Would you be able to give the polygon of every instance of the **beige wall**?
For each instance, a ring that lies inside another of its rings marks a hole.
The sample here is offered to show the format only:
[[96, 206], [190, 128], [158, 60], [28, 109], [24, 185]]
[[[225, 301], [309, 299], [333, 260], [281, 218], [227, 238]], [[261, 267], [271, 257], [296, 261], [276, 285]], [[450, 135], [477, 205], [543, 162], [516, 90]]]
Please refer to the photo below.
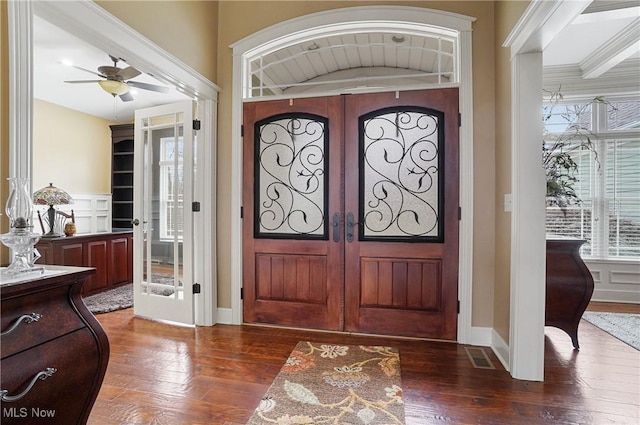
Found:
[[217, 74], [217, 67], [218, 1], [155, 1], [151, 0], [141, 1], [124, 1], [100, 0], [95, 2], [104, 9], [154, 42], [211, 81], [216, 82]]
[[112, 122], [44, 101], [35, 99], [33, 110], [33, 186], [34, 190], [47, 186], [50, 182], [69, 193], [100, 194], [111, 193], [111, 134], [109, 126]]
[[496, 273], [494, 300], [495, 305], [494, 310], [493, 327], [508, 344], [509, 340], [510, 304], [510, 266], [511, 244], [511, 213], [504, 211], [504, 195], [511, 192], [511, 73], [510, 50], [505, 48], [501, 47], [517, 21], [529, 4], [529, 1], [502, 1], [496, 3], [496, 22], [501, 23], [496, 28], [496, 59], [495, 63], [496, 81], [496, 141], [495, 162], [496, 166], [495, 215], [496, 249], [495, 253]]

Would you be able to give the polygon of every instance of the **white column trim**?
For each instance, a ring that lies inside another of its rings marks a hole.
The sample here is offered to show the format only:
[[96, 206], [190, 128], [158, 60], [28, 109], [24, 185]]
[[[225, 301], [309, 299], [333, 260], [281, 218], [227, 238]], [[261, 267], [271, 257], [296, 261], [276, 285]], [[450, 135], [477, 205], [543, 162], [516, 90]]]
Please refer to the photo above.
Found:
[[[555, 1], [533, 0], [525, 11], [504, 43], [504, 47], [510, 48], [512, 62], [511, 85], [512, 118], [511, 129], [513, 210], [511, 220], [511, 244], [509, 368], [513, 378], [540, 381], [544, 380], [544, 357], [545, 259], [546, 253], [544, 211], [545, 181], [541, 164], [541, 147], [542, 130], [541, 113], [542, 91], [542, 52], [555, 36], [590, 4], [592, 0], [561, 0]], [[540, 162], [530, 160], [539, 157]]]
[[459, 131], [460, 147], [460, 156], [459, 160], [460, 172], [460, 197], [461, 217], [459, 231], [459, 273], [458, 296], [460, 303], [460, 311], [458, 317], [458, 342], [465, 344], [471, 343], [472, 337], [473, 263], [473, 249], [474, 243], [473, 230], [474, 210], [473, 206], [474, 192], [474, 146], [473, 132], [474, 128], [473, 99], [472, 41], [472, 31], [462, 31], [459, 35], [460, 51], [459, 64], [461, 85], [459, 91], [462, 124]]
[[239, 324], [243, 323], [243, 310], [241, 292], [243, 279], [242, 244], [242, 226], [241, 211], [242, 207], [243, 139], [241, 135], [243, 95], [243, 77], [246, 73], [241, 53], [236, 54], [234, 50], [233, 59], [232, 105], [232, 125], [231, 134], [232, 146], [231, 193], [230, 213], [231, 219], [231, 324]]
[[9, 177], [27, 177], [32, 185], [32, 122], [33, 108], [32, 95], [33, 91], [32, 24], [32, 1], [7, 1], [8, 11], [9, 73], [9, 131], [9, 151], [10, 155], [9, 172]]
[[195, 213], [196, 244], [196, 251], [203, 253], [195, 257], [203, 264], [195, 264], [194, 283], [211, 282], [207, 285], [201, 284], [201, 293], [195, 296], [195, 325], [211, 326], [217, 323], [218, 318], [217, 301], [217, 262], [210, 259], [217, 259], [216, 238], [212, 236], [217, 234], [216, 229], [216, 220], [217, 198], [216, 194], [217, 144], [216, 136], [217, 132], [217, 103], [211, 99], [198, 102], [198, 118], [202, 123], [202, 129], [198, 137], [203, 140], [199, 142], [198, 150], [202, 163], [210, 166], [198, 167], [202, 173], [197, 184], [194, 200], [199, 201], [201, 205], [201, 213]]
[[542, 106], [542, 53], [517, 54], [512, 60], [512, 176], [513, 208], [511, 224], [511, 302], [509, 347], [510, 351], [509, 362], [512, 376], [518, 379], [542, 381], [544, 377], [545, 260], [546, 245], [545, 238], [545, 180], [542, 164], [541, 142], [542, 128], [541, 116]]

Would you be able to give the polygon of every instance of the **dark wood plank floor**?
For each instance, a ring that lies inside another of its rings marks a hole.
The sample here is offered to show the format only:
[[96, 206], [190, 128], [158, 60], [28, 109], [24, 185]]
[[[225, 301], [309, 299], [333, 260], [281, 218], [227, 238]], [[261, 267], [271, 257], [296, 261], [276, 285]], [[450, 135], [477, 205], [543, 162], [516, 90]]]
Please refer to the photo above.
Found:
[[579, 332], [581, 351], [574, 351], [568, 336], [555, 328], [546, 328], [545, 383], [513, 380], [492, 353], [486, 349], [497, 370], [476, 369], [472, 367], [463, 346], [451, 343], [418, 341], [247, 326], [177, 327], [133, 317], [132, 308], [97, 316], [108, 334], [111, 345], [111, 356], [104, 384], [90, 418], [89, 425], [141, 424], [150, 425], [244, 424], [299, 339], [345, 344], [394, 345], [400, 350], [407, 424], [638, 424], [640, 412], [640, 353], [583, 320]]

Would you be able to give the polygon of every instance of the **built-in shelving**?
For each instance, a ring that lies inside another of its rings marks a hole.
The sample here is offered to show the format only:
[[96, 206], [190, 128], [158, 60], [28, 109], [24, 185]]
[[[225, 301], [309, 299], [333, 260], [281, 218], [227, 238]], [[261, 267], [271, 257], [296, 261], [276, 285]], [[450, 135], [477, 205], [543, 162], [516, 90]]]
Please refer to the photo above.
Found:
[[133, 124], [110, 125], [112, 136], [112, 229], [132, 228], [133, 208], [134, 144], [134, 128]]

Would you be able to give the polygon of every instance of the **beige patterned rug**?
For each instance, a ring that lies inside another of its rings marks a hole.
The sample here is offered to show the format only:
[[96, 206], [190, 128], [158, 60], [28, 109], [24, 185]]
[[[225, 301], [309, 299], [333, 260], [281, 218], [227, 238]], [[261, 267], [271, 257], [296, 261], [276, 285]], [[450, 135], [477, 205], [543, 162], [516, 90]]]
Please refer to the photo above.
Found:
[[269, 424], [287, 425], [300, 424], [357, 424], [368, 425], [405, 424], [403, 394], [400, 373], [400, 363], [398, 350], [390, 347], [376, 346], [348, 346], [306, 342], [299, 342], [293, 351], [249, 420], [246, 425]]

